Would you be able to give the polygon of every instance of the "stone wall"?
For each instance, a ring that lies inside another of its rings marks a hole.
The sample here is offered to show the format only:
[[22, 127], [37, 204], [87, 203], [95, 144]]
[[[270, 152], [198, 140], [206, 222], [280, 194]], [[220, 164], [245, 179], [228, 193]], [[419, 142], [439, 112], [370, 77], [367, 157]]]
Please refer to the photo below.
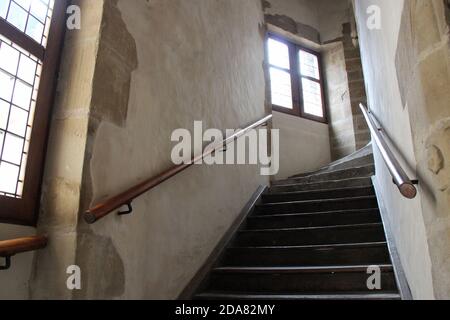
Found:
[[84, 187], [83, 172], [88, 141], [93, 80], [97, 61], [98, 48], [103, 11], [103, 1], [79, 0], [73, 3], [79, 5], [82, 13], [82, 28], [79, 30], [67, 31], [65, 40], [56, 98], [52, 119], [44, 177], [41, 205], [38, 226], [38, 234], [48, 234], [49, 240], [47, 248], [36, 252], [29, 292], [32, 299], [71, 299], [74, 293], [66, 288], [67, 275], [66, 271], [68, 266], [76, 264], [77, 230], [81, 209], [80, 204]]
[[[448, 163], [449, 121], [450, 79], [449, 30], [445, 12], [445, 0], [409, 0], [393, 2], [361, 0], [354, 3], [358, 23], [363, 63], [371, 109], [385, 130], [391, 145], [410, 175], [420, 180], [418, 197], [412, 201], [400, 197], [382, 160], [379, 151], [375, 148], [375, 156], [377, 171], [376, 179], [393, 226], [396, 240], [402, 262], [414, 297], [429, 299], [435, 298], [446, 299], [450, 298], [450, 267], [449, 263], [450, 241], [450, 194], [448, 186], [450, 182]], [[367, 6], [376, 4], [381, 10], [381, 29], [369, 30], [367, 26]]]
[[359, 103], [367, 104], [367, 100], [364, 77], [359, 46], [356, 33], [352, 30], [351, 23], [345, 23], [343, 26], [343, 40], [345, 63], [347, 74], [349, 92], [349, 96], [351, 107], [351, 118], [353, 122], [353, 127], [355, 142], [355, 150], [359, 150], [368, 144], [371, 140], [369, 128], [359, 107]]
[[417, 160], [417, 174], [421, 183], [422, 210], [431, 258], [434, 290], [437, 299], [450, 299], [450, 135], [450, 59], [449, 24], [446, 18], [447, 2], [443, 0], [426, 1], [422, 0], [410, 0], [405, 2], [396, 55], [396, 68], [403, 106], [408, 106], [412, 130], [414, 148]]
[[349, 90], [349, 79], [346, 70], [347, 66], [345, 56], [344, 44], [340, 41], [332, 44], [326, 45], [323, 54], [323, 61], [326, 80], [328, 116], [330, 131], [330, 146], [332, 159], [335, 160], [342, 158], [356, 151], [355, 135]]
[[324, 62], [327, 86], [327, 94], [328, 107], [330, 118], [330, 141], [332, 159], [337, 160], [346, 156], [366, 146], [370, 141], [370, 134], [369, 129], [359, 108], [360, 103], [367, 103], [363, 70], [360, 55], [360, 49], [358, 43], [356, 30], [351, 27], [351, 23], [349, 22], [342, 24], [342, 35], [340, 40], [332, 42], [324, 47]]

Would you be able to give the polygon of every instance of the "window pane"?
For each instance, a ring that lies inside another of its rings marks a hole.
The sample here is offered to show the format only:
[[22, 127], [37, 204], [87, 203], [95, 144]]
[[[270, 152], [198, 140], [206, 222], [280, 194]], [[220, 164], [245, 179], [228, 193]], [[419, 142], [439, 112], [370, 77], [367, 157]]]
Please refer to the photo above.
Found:
[[0, 17], [4, 19], [6, 18], [8, 8], [9, 4], [9, 1], [3, 0], [1, 1], [0, 2]]
[[22, 54], [20, 60], [20, 62], [18, 72], [18, 77], [27, 82], [32, 85], [34, 80], [35, 79], [36, 73], [37, 62], [36, 62]]
[[12, 74], [16, 73], [19, 60], [19, 56], [20, 54], [17, 50], [3, 42], [1, 42], [0, 45], [0, 68]]
[[312, 77], [313, 78], [319, 80], [320, 78], [319, 65], [317, 56], [302, 50], [299, 51], [300, 67], [300, 71], [302, 76]]
[[24, 141], [24, 139], [15, 136], [7, 133], [6, 136], [3, 150], [2, 159], [3, 160], [19, 165], [21, 164], [21, 160]]
[[5, 135], [5, 132], [1, 130], [0, 131], [0, 155], [2, 154], [3, 146], [4, 139]]
[[[37, 90], [38, 81], [41, 69], [41, 62], [21, 48], [14, 44], [9, 40], [0, 35], [0, 42], [1, 54], [6, 52], [5, 56], [10, 60], [7, 64], [0, 60], [0, 96], [3, 100], [0, 99], [0, 126], [2, 151], [0, 151], [0, 159], [3, 163], [13, 165], [8, 167], [21, 173], [24, 174], [26, 170], [27, 160], [26, 153], [28, 152], [31, 128], [33, 120], [36, 96], [32, 97], [32, 93]], [[14, 172], [8, 176], [11, 182], [4, 182], [0, 189], [0, 194], [6, 194], [9, 196], [18, 197], [22, 196], [21, 192], [22, 188], [15, 190], [16, 186], [19, 181], [18, 175]], [[3, 68], [9, 68], [13, 63], [16, 69], [10, 68], [11, 73], [4, 72]], [[19, 178], [23, 182], [25, 177]], [[6, 177], [6, 171], [2, 174]], [[11, 179], [16, 179], [12, 183]], [[20, 57], [17, 61], [17, 55]]]
[[15, 3], [11, 1], [10, 8], [8, 14], [7, 21], [23, 32], [25, 30], [27, 18], [27, 12], [22, 8]]
[[[2, 100], [0, 100], [0, 129], [6, 130], [7, 120], [8, 122], [9, 107], [10, 107], [9, 103], [6, 102]], [[2, 139], [0, 137], [0, 143], [2, 143]]]
[[12, 165], [2, 161], [1, 163], [0, 161], [0, 192], [12, 194], [16, 194], [16, 188], [19, 172], [19, 167], [17, 166]]
[[320, 83], [312, 81], [308, 79], [303, 78], [302, 81], [303, 90], [304, 110], [305, 113], [319, 117], [324, 117], [323, 111], [323, 107], [322, 94]]
[[37, 42], [45, 47], [47, 42], [47, 38], [51, 19], [54, 2], [54, 0], [13, 0], [15, 1], [0, 0], [0, 16], [6, 19], [9, 23], [13, 25], [21, 31], [24, 32]]
[[48, 6], [45, 4], [40, 0], [33, 0], [32, 3], [30, 11], [31, 14], [38, 19], [43, 23], [45, 23], [45, 18], [46, 20]]
[[14, 85], [14, 77], [11, 76], [0, 69], [0, 98], [2, 98], [8, 101], [11, 101], [12, 93]]
[[293, 109], [292, 95], [292, 91], [291, 78], [290, 73], [274, 68], [270, 68], [271, 91], [272, 97], [272, 104], [277, 106], [284, 107], [289, 109]]
[[14, 91], [13, 104], [14, 104], [20, 107], [28, 110], [30, 106], [32, 90], [31, 86], [17, 79]]
[[14, 0], [14, 1], [27, 11], [29, 10], [31, 2], [31, 0]]
[[41, 43], [43, 34], [44, 32], [44, 24], [43, 24], [33, 17], [30, 16], [28, 22], [26, 30], [26, 34], [33, 38], [36, 42]]
[[273, 66], [275, 66], [286, 69], [290, 69], [289, 53], [289, 49], [287, 45], [286, 44], [279, 41], [273, 39], [269, 39], [268, 41], [268, 45], [269, 63]]
[[28, 118], [28, 112], [19, 108], [12, 106], [9, 120], [8, 129], [9, 132], [16, 134], [20, 136], [25, 137], [26, 130]]

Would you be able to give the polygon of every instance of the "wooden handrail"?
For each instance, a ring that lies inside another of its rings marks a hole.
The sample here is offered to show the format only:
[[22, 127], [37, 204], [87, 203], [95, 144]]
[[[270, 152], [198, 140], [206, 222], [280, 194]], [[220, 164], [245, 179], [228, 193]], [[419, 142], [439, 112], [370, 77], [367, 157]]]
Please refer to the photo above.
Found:
[[397, 186], [401, 194], [405, 197], [409, 199], [415, 198], [417, 194], [417, 190], [414, 184], [418, 182], [413, 181], [409, 178], [396, 158], [390, 149], [384, 138], [380, 132], [383, 129], [378, 129], [371, 113], [363, 104], [360, 104], [360, 108], [364, 116], [367, 123], [372, 134], [373, 139], [378, 147], [392, 177], [394, 182]]
[[15, 255], [21, 253], [37, 250], [46, 247], [49, 239], [45, 236], [34, 236], [30, 237], [27, 237], [9, 240], [0, 241], [0, 257], [10, 257]]
[[266, 124], [272, 119], [272, 115], [269, 115], [239, 131], [212, 147], [205, 149], [202, 154], [192, 157], [191, 162], [187, 164], [175, 165], [156, 176], [144, 181], [117, 195], [104, 200], [95, 206], [87, 210], [84, 215], [84, 218], [87, 223], [91, 224], [95, 222], [123, 206], [127, 205], [131, 212], [131, 202], [138, 197], [185, 170], [206, 157], [221, 149], [225, 146], [236, 140], [251, 130]]

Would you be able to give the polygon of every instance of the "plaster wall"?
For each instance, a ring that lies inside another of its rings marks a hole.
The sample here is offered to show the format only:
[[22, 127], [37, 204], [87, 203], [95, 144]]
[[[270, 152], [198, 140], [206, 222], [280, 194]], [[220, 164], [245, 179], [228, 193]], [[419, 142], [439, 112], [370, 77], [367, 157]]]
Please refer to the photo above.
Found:
[[274, 177], [277, 179], [284, 179], [294, 175], [314, 171], [329, 164], [331, 161], [330, 148], [329, 129], [327, 124], [325, 124], [277, 112], [274, 112], [273, 129], [280, 129], [280, 172]]
[[[186, 1], [182, 0], [126, 1], [105, 1], [102, 34], [93, 85], [93, 113], [91, 118], [84, 170], [84, 207], [122, 190], [173, 165], [170, 159], [173, 144], [170, 140], [172, 131], [179, 128], [193, 129], [194, 120], [203, 120], [204, 128], [233, 129], [246, 125], [265, 116], [264, 33], [261, 2], [257, 0]], [[79, 222], [76, 261], [84, 271], [83, 289], [75, 294], [75, 298], [175, 299], [197, 271], [259, 185], [269, 183], [269, 178], [260, 176], [258, 166], [195, 166], [134, 201], [133, 215], [119, 217], [113, 214], [91, 226]], [[102, 97], [107, 94], [115, 97], [109, 105], [103, 105]], [[118, 66], [120, 73], [111, 74], [107, 71]], [[129, 95], [122, 89], [129, 86]]]
[[[11, 258], [12, 267], [8, 270], [0, 271], [0, 300], [24, 300], [29, 298], [29, 280], [31, 275], [34, 253], [21, 254]], [[28, 227], [0, 224], [0, 240], [5, 240], [36, 235], [36, 231], [34, 228]], [[0, 258], [2, 261], [3, 264], [3, 258]]]

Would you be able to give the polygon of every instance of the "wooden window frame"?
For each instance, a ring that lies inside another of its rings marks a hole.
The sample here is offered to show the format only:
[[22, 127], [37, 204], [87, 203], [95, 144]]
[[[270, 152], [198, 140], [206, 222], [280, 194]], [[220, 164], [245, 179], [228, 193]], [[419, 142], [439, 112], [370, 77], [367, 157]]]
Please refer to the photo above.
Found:
[[38, 216], [40, 195], [42, 182], [49, 129], [51, 111], [54, 101], [54, 96], [56, 91], [57, 77], [66, 25], [65, 17], [68, 0], [55, 0], [46, 48], [38, 43], [5, 20], [0, 17], [0, 34], [29, 52], [42, 61], [42, 68], [36, 103], [35, 112], [25, 174], [23, 193], [21, 198], [16, 198], [4, 196], [0, 196], [0, 223], [5, 223], [32, 226], [36, 226]]
[[[285, 71], [290, 73], [291, 79], [293, 107], [292, 109], [272, 104], [272, 109], [277, 112], [283, 113], [295, 116], [322, 123], [328, 123], [327, 110], [326, 106], [325, 85], [323, 70], [322, 57], [321, 53], [310, 49], [295, 43], [277, 34], [269, 33], [268, 35], [268, 39], [273, 39], [287, 45], [289, 50], [290, 68], [289, 70], [270, 65], [269, 62], [269, 68], [273, 67], [274, 68]], [[305, 78], [320, 84], [322, 95], [322, 101], [323, 117], [320, 117], [309, 114], [304, 111], [303, 91], [301, 78]], [[317, 57], [319, 66], [319, 70], [320, 80], [304, 76], [301, 75], [299, 69], [299, 51], [301, 50], [310, 53]]]

